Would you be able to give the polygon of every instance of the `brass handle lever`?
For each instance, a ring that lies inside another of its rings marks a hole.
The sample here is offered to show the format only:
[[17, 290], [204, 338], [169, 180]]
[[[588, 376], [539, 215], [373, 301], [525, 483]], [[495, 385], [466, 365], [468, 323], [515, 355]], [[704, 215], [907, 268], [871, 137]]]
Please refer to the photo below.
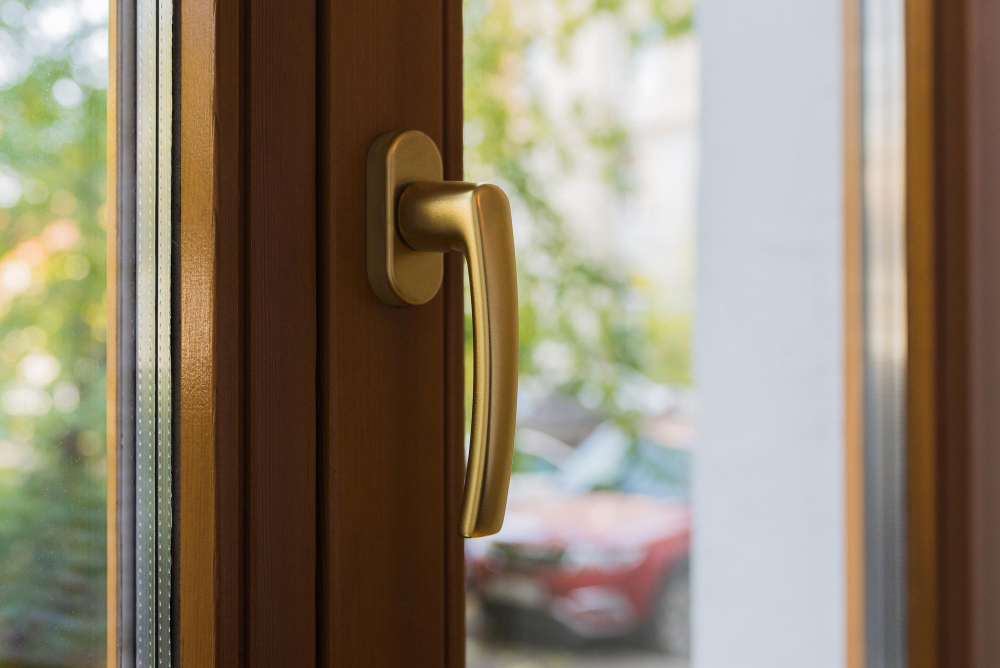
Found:
[[495, 534], [502, 525], [511, 471], [517, 390], [518, 343], [518, 310], [514, 248], [509, 202], [500, 188], [492, 185], [442, 181], [441, 157], [433, 141], [421, 132], [409, 131], [380, 135], [371, 146], [368, 157], [368, 277], [374, 291], [384, 302], [395, 305], [415, 305], [427, 302], [437, 293], [443, 276], [443, 252], [454, 250], [462, 252], [468, 263], [473, 315], [474, 380], [470, 443], [460, 531], [467, 537]]

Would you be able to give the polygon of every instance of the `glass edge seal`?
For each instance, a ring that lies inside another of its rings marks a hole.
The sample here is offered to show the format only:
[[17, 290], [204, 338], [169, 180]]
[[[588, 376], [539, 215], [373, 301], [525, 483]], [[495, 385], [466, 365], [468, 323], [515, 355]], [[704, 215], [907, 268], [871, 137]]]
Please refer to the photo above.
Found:
[[135, 665], [139, 667], [169, 667], [172, 662], [171, 644], [172, 504], [172, 360], [171, 349], [172, 146], [173, 88], [173, 0], [137, 0], [136, 7], [135, 72], [135, 222], [135, 520]]

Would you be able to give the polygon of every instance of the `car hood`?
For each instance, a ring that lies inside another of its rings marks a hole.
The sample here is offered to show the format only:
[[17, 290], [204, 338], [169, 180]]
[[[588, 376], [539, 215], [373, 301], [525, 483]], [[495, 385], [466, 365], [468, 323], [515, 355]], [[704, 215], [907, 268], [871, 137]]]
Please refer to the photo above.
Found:
[[690, 511], [687, 501], [608, 491], [583, 493], [569, 493], [535, 488], [528, 494], [511, 494], [503, 527], [493, 540], [504, 543], [568, 545], [584, 542], [609, 545], [632, 545], [666, 539], [689, 532], [690, 525]]

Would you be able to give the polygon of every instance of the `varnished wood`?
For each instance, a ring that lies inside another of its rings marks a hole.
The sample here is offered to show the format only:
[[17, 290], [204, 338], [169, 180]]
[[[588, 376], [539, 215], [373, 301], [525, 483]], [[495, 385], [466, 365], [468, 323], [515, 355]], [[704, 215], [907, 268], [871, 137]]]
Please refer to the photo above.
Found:
[[[180, 35], [179, 61], [180, 84], [176, 102], [180, 120], [179, 147], [179, 257], [178, 272], [180, 301], [178, 350], [179, 425], [177, 440], [179, 465], [177, 510], [179, 527], [178, 597], [179, 658], [181, 665], [212, 665], [216, 654], [218, 582], [218, 555], [215, 469], [217, 465], [216, 409], [216, 322], [214, 311], [216, 278], [215, 161], [213, 106], [215, 95], [214, 2], [203, 0], [182, 0], [178, 6]], [[187, 46], [198, 42], [208, 48], [193, 49]]]
[[939, 488], [937, 457], [939, 417], [937, 404], [938, 378], [937, 278], [938, 274], [935, 226], [935, 121], [934, 90], [936, 83], [934, 60], [934, 0], [907, 0], [906, 53], [906, 168], [907, 340], [908, 353], [907, 376], [908, 579], [909, 651], [911, 668], [941, 668], [939, 662], [939, 539], [938, 528]]
[[243, 622], [245, 569], [243, 467], [244, 348], [245, 340], [243, 285], [245, 279], [243, 243], [246, 202], [245, 147], [242, 140], [246, 123], [245, 91], [248, 85], [245, 69], [245, 11], [240, 0], [217, 0], [214, 16], [214, 130], [213, 214], [215, 221], [214, 257], [215, 261], [213, 352], [215, 371], [215, 497], [217, 550], [215, 564], [216, 597], [214, 615], [217, 632], [214, 641], [216, 666], [244, 666]]
[[180, 639], [183, 665], [312, 665], [315, 657], [315, 353], [315, 165], [313, 17], [309, 3], [292, 11], [287, 3], [181, 0], [180, 173], [180, 485]]
[[243, 195], [242, 134], [241, 9], [238, 0], [180, 0], [179, 81], [177, 100], [179, 119], [179, 253], [178, 276], [180, 303], [178, 342], [179, 366], [179, 426], [176, 446], [180, 465], [178, 501], [179, 659], [182, 666], [242, 666], [243, 597], [242, 466], [241, 450], [243, 325], [242, 320], [242, 231]]
[[863, 242], [864, 228], [862, 190], [863, 159], [862, 106], [862, 33], [861, 0], [844, 0], [844, 334], [844, 349], [845, 509], [845, 599], [846, 659], [848, 668], [865, 668], [865, 568], [864, 469], [864, 270]]
[[461, 168], [461, 78], [453, 81], [446, 115], [444, 24], [450, 20], [450, 76], [461, 71], [459, 2], [399, 3], [322, 3], [292, 7], [270, 0], [180, 0], [179, 337], [180, 372], [179, 501], [180, 660], [182, 665], [439, 666], [447, 646], [454, 666], [464, 661], [464, 610], [448, 604], [464, 600], [463, 554], [456, 515], [463, 468], [461, 265], [450, 259], [445, 291], [419, 310], [380, 306], [367, 284], [364, 271], [364, 160], [368, 144], [379, 131], [404, 127], [425, 130], [443, 147], [450, 174]]
[[245, 23], [247, 88], [243, 91], [246, 123], [242, 134], [245, 176], [244, 281], [244, 319], [246, 334], [243, 363], [245, 589], [244, 614], [244, 660], [247, 666], [311, 666], [316, 660], [317, 557], [316, 512], [317, 343], [316, 282], [316, 4], [308, 0], [248, 0]]
[[365, 272], [365, 159], [370, 141], [385, 130], [423, 130], [441, 146], [443, 138], [443, 6], [440, 1], [402, 2], [382, 0], [366, 3], [324, 2], [320, 14], [320, 348], [322, 352], [320, 439], [323, 496], [321, 562], [324, 579], [321, 635], [323, 666], [441, 666], [446, 640], [446, 545], [458, 524], [448, 524], [446, 507], [444, 309], [443, 294], [421, 307], [395, 308], [380, 304], [368, 285]]

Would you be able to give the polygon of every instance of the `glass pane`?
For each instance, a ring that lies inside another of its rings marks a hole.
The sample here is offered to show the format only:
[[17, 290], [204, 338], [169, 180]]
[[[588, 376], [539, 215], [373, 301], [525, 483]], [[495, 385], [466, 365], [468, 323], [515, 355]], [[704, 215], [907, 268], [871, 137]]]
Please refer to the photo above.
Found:
[[844, 665], [842, 320], [841, 61], [840, 2], [692, 0], [464, 0], [465, 179], [500, 184], [511, 199], [518, 264], [521, 356], [516, 450], [506, 521], [498, 536], [467, 541], [467, 656], [469, 668], [582, 667], [830, 668]]
[[108, 32], [107, 0], [0, 0], [0, 666], [103, 666], [106, 634], [105, 285], [106, 104]]

